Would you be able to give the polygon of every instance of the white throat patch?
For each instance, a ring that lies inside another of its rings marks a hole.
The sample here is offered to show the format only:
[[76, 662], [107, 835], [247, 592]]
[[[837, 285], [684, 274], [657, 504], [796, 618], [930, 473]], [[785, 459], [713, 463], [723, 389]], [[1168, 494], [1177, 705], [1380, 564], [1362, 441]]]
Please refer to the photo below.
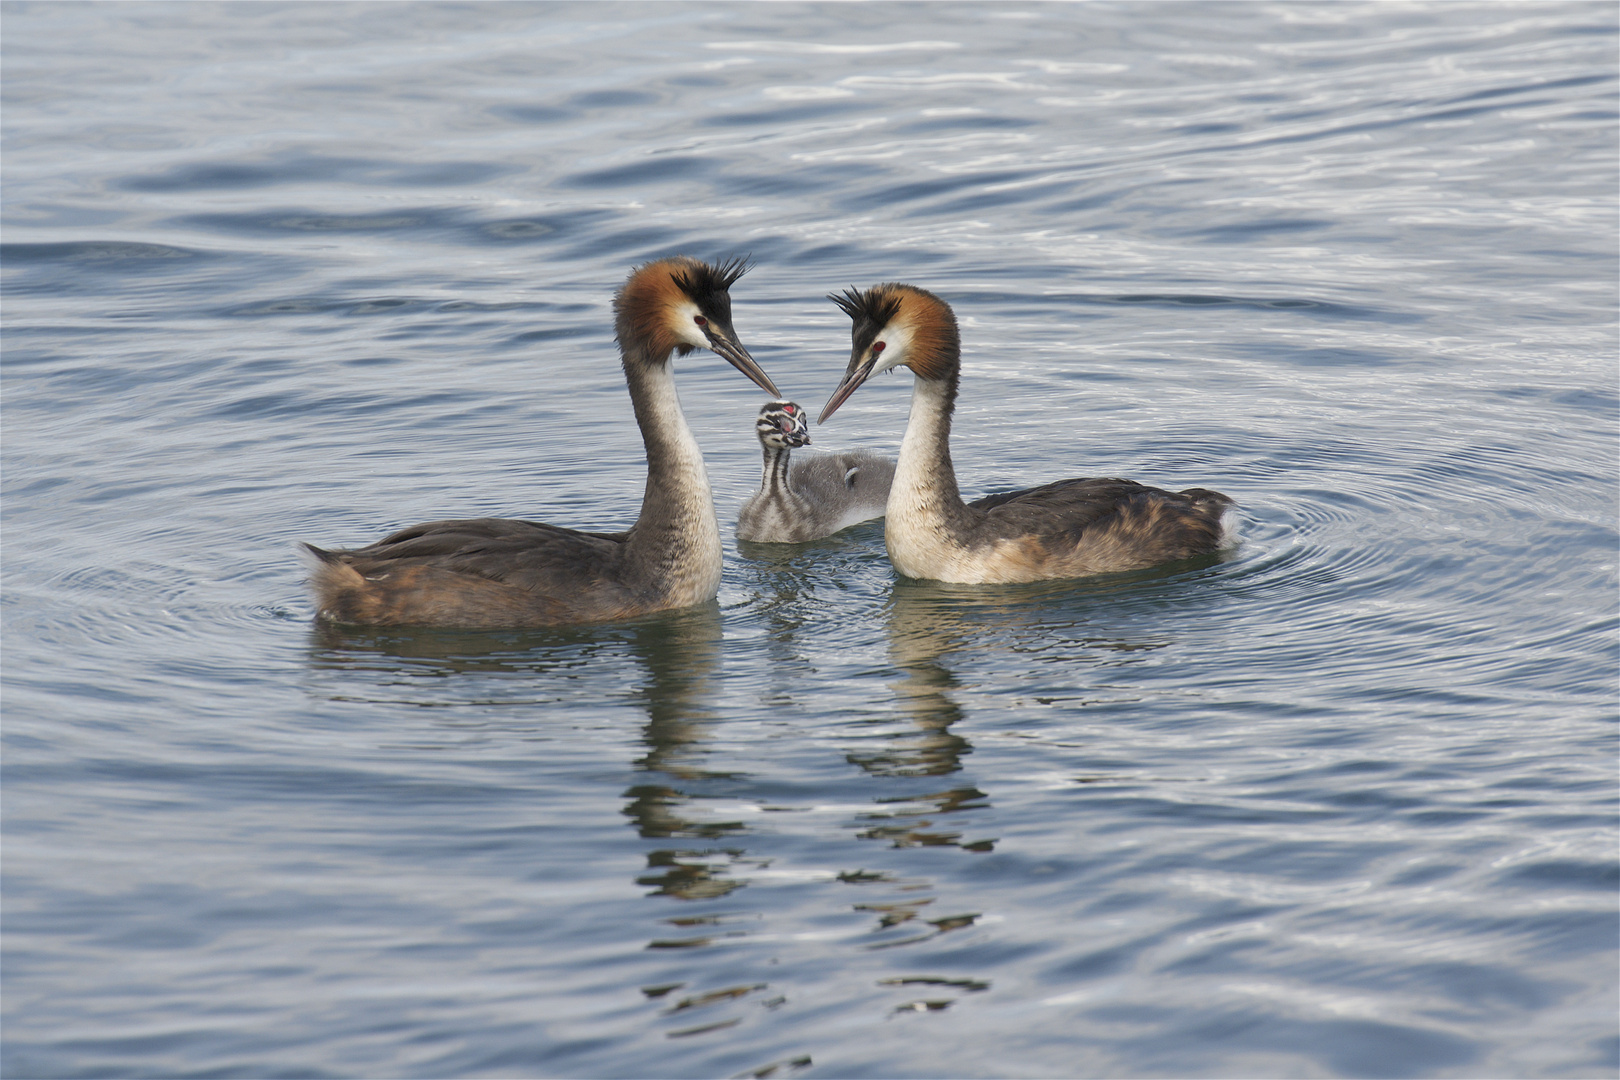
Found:
[[873, 367], [873, 374], [887, 371], [906, 362], [913, 337], [911, 324], [897, 319], [889, 323], [873, 342], [885, 342], [885, 349], [878, 357]]
[[675, 335], [682, 343], [700, 348], [709, 349], [710, 345], [708, 338], [703, 329], [694, 320], [702, 315], [701, 311], [697, 305], [687, 299], [671, 307]]

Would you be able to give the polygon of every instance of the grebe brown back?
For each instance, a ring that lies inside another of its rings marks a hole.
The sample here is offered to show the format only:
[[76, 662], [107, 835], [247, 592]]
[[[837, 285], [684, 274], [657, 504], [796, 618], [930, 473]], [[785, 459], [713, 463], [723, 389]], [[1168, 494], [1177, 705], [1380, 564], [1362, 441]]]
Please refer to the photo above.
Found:
[[884, 513], [895, 468], [894, 461], [874, 452], [858, 450], [790, 456], [792, 450], [810, 443], [806, 413], [797, 403], [779, 400], [763, 405], [755, 426], [763, 450], [763, 475], [760, 489], [744, 504], [739, 513], [736, 536], [741, 540], [755, 542], [801, 543], [819, 539]]
[[620, 533], [582, 532], [530, 521], [498, 519], [437, 521], [405, 529], [359, 550], [326, 551], [308, 544], [319, 618], [343, 623], [474, 628], [529, 627], [606, 621], [706, 602], [716, 597], [723, 560], [715, 509], [701, 453], [682, 413], [671, 370], [671, 358], [701, 348], [715, 352], [772, 395], [780, 393], [739, 342], [732, 326], [729, 288], [748, 267], [741, 259], [714, 266], [684, 256], [652, 262], [633, 271], [615, 298], [616, 334], [630, 396], [646, 449], [648, 473], [641, 513], [632, 528]]
[[893, 565], [904, 576], [964, 583], [1019, 582], [1139, 569], [1217, 550], [1224, 542], [1223, 516], [1233, 504], [1227, 496], [1200, 487], [1175, 493], [1120, 479], [1072, 479], [962, 502], [949, 451], [949, 436], [960, 371], [960, 340], [955, 317], [948, 303], [926, 290], [903, 284], [882, 284], [863, 293], [853, 289], [831, 299], [852, 317], [852, 354], [846, 373], [817, 420], [824, 423], [871, 374], [905, 364], [915, 376], [911, 409], [886, 510], [886, 543]]

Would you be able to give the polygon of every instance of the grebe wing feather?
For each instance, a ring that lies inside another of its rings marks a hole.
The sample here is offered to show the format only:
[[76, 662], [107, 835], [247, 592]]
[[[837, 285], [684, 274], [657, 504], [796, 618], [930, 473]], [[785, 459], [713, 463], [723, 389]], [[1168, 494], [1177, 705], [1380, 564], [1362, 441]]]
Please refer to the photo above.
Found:
[[967, 505], [995, 514], [998, 519], [1010, 522], [1030, 522], [1070, 517], [1081, 526], [1105, 515], [1130, 498], [1142, 492], [1158, 491], [1133, 481], [1114, 478], [1082, 478], [1058, 481], [1036, 487], [992, 494], [973, 501]]
[[391, 570], [426, 565], [444, 571], [478, 576], [529, 590], [544, 591], [556, 584], [577, 583], [609, 569], [618, 557], [628, 534], [584, 532], [526, 520], [488, 518], [431, 522], [401, 530], [369, 546], [343, 553], [346, 562], [366, 577]]
[[1200, 488], [1177, 493], [1118, 478], [1088, 478], [1059, 481], [1038, 487], [991, 495], [967, 504], [985, 513], [996, 535], [1038, 535], [1052, 538], [1063, 536], [1078, 544], [1083, 537], [1114, 533], [1131, 537], [1135, 543], [1161, 545], [1167, 550], [1212, 550], [1220, 537], [1220, 516], [1231, 502], [1226, 496]]

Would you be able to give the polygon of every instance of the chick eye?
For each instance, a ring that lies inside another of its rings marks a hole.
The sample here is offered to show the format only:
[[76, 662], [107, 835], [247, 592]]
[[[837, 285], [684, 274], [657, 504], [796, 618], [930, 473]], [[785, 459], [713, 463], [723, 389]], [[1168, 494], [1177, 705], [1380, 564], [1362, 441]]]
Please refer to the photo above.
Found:
[[872, 345], [871, 350], [874, 356], [880, 355], [884, 350], [886, 346], [886, 343], [879, 341]]
[[703, 315], [696, 315], [693, 320], [696, 325], [700, 327], [705, 327], [708, 325], [708, 321]]

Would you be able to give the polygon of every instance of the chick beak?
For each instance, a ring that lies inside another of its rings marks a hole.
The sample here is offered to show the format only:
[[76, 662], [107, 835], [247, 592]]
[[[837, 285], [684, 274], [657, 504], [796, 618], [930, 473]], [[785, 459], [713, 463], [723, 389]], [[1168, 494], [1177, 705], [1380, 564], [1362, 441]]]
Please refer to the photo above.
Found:
[[770, 378], [754, 360], [737, 339], [735, 333], [730, 326], [718, 326], [712, 320], [703, 328], [711, 350], [725, 359], [764, 390], [776, 397], [781, 397], [780, 392]]

